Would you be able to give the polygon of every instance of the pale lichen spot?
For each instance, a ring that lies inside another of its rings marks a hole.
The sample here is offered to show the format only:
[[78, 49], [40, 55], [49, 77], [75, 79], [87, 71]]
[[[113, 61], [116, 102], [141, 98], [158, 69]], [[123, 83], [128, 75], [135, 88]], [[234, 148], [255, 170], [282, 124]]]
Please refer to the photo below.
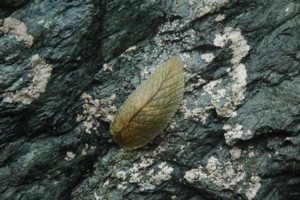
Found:
[[[214, 44], [219, 47], [224, 47], [226, 43], [230, 42], [230, 49], [232, 50], [233, 54], [231, 61], [233, 66], [231, 68], [227, 68], [228, 75], [232, 77], [234, 81], [230, 86], [232, 87], [227, 89], [228, 95], [223, 92], [227, 90], [224, 90], [221, 92], [223, 93], [212, 91], [213, 87], [204, 87], [205, 92], [213, 97], [211, 103], [215, 107], [216, 111], [219, 116], [227, 118], [236, 116], [237, 114], [235, 110], [236, 108], [241, 102], [244, 98], [244, 94], [246, 90], [246, 84], [247, 72], [246, 68], [244, 64], [240, 63], [242, 59], [247, 55], [250, 49], [249, 45], [247, 45], [247, 42], [241, 34], [240, 29], [235, 29], [231, 27], [225, 27], [223, 34], [217, 34], [214, 40]], [[216, 86], [215, 82], [211, 82], [209, 86]], [[224, 101], [221, 104], [220, 102], [221, 97]]]
[[257, 176], [253, 176], [249, 179], [251, 180], [250, 186], [246, 191], [246, 193], [245, 193], [248, 200], [250, 200], [254, 199], [257, 193], [261, 186], [260, 179], [261, 181], [261, 178]]
[[187, 106], [187, 100], [183, 100], [181, 106], [180, 106], [179, 110], [183, 115], [185, 120], [186, 119], [192, 119], [194, 121], [199, 121], [204, 124], [206, 123], [206, 120], [208, 116], [208, 110], [212, 109], [214, 107], [210, 107], [208, 106], [204, 108], [199, 108], [189, 109]]
[[149, 67], [145, 66], [141, 71], [140, 74], [143, 79], [144, 79], [150, 75], [154, 70], [155, 69], [150, 70]]
[[52, 72], [52, 66], [46, 63], [46, 61], [38, 55], [37, 54], [31, 57], [31, 64], [32, 68], [29, 72], [28, 77], [30, 79], [30, 83], [29, 86], [20, 90], [16, 90], [15, 92], [5, 92], [3, 95], [3, 102], [12, 103], [16, 102], [20, 102], [24, 104], [31, 104], [33, 100], [37, 99], [45, 90]]
[[154, 164], [154, 160], [150, 158], [146, 158], [142, 157], [140, 162], [134, 163], [132, 167], [128, 170], [124, 171], [120, 171], [116, 173], [116, 177], [118, 178], [120, 182], [118, 185], [118, 189], [120, 189], [124, 188], [126, 183], [137, 184], [139, 187], [140, 191], [150, 190], [154, 190], [154, 189], [165, 181], [171, 179], [171, 175], [174, 169], [165, 162], [162, 162], [157, 165], [157, 170], [152, 169], [154, 168], [149, 168], [150, 166]]
[[77, 154], [72, 153], [74, 152], [68, 151], [67, 150], [65, 160], [69, 161], [74, 159], [76, 155]]
[[129, 47], [129, 48], [125, 50], [126, 51], [119, 56], [128, 59], [126, 60], [131, 60], [132, 58], [130, 54], [131, 54], [131, 52], [136, 50], [137, 48], [137, 46], [131, 46], [133, 47]]
[[215, 58], [215, 57], [213, 53], [208, 53], [204, 54], [201, 54], [201, 58], [204, 62], [209, 63]]
[[252, 151], [251, 150], [248, 154], [249, 158], [251, 158], [255, 156], [255, 153]]
[[172, 119], [172, 120], [166, 128], [167, 131], [170, 131], [175, 129], [179, 127], [175, 120], [176, 119]]
[[234, 65], [238, 65], [241, 61], [248, 53], [250, 49], [250, 47], [247, 43], [247, 42], [242, 35], [240, 29], [237, 28], [227, 27], [224, 30], [224, 34], [218, 34], [215, 36], [214, 43], [216, 46], [223, 47], [227, 42], [231, 41], [231, 43], [230, 47], [233, 53], [232, 60], [231, 58], [231, 63]]
[[203, 172], [202, 167], [202, 166], [197, 167], [199, 168], [189, 170], [185, 172], [184, 178], [188, 181], [188, 182], [193, 183], [198, 180], [200, 180], [204, 178], [207, 178], [207, 175]]
[[87, 154], [88, 148], [89, 150], [89, 145], [87, 144], [86, 143], [83, 149], [82, 148], [81, 154], [82, 156], [86, 156]]
[[224, 14], [221, 14], [217, 15], [217, 17], [215, 19], [216, 22], [219, 22], [224, 20], [225, 19], [225, 15]]
[[113, 67], [115, 67], [111, 64], [108, 64], [106, 62], [103, 66], [103, 71], [108, 71], [113, 72]]
[[28, 47], [31, 47], [33, 43], [33, 36], [27, 33], [27, 27], [25, 23], [17, 19], [10, 17], [6, 18], [4, 18], [2, 27], [0, 27], [0, 34], [8, 34], [14, 37], [17, 41], [21, 41], [25, 43]]
[[213, 91], [212, 91], [214, 87], [215, 87], [220, 83], [222, 82], [222, 79], [217, 79], [219, 80], [215, 80], [211, 81], [205, 85], [204, 84], [203, 89], [207, 94], [212, 95], [213, 95]]
[[163, 182], [167, 180], [171, 179], [171, 175], [173, 171], [173, 168], [167, 165], [166, 162], [163, 162], [159, 164], [158, 167], [160, 169], [157, 174], [152, 175], [153, 173], [153, 171], [147, 175], [150, 175], [150, 179], [146, 181], [142, 182], [139, 183], [140, 189], [142, 191], [147, 190], [151, 190], [155, 189], [155, 187], [159, 185]]
[[83, 105], [83, 113], [77, 115], [76, 120], [78, 122], [82, 122], [83, 120], [83, 124], [85, 127], [85, 132], [91, 134], [93, 129], [95, 132], [98, 126], [99, 128], [100, 124], [100, 121], [110, 122], [112, 120], [113, 116], [117, 109], [114, 105], [114, 102], [116, 98], [116, 94], [111, 94], [111, 96], [107, 98], [101, 99], [95, 99], [90, 95], [88, 93], [84, 92], [81, 96], [81, 97], [85, 102]]
[[[225, 69], [228, 75], [233, 81], [224, 88], [223, 78], [221, 78], [207, 82], [200, 77], [198, 83], [194, 83], [186, 87], [186, 92], [193, 92], [197, 88], [204, 85], [202, 88], [204, 92], [200, 96], [210, 99], [207, 106], [199, 108], [195, 108], [199, 102], [195, 101], [195, 105], [190, 106], [194, 108], [188, 108], [191, 102], [187, 102], [187, 100], [184, 100], [180, 110], [184, 115], [184, 119], [191, 119], [205, 123], [209, 110], [214, 109], [218, 115], [218, 116], [226, 118], [235, 117], [237, 114], [236, 110], [237, 106], [241, 104], [241, 102], [244, 98], [244, 94], [246, 90], [246, 84], [247, 72], [246, 68], [244, 64], [240, 63], [242, 59], [248, 54], [250, 48], [247, 44], [247, 42], [241, 34], [240, 30], [229, 27], [226, 27], [223, 32], [223, 34], [217, 34], [214, 40], [214, 44], [219, 47], [224, 47], [226, 43], [230, 43], [229, 47], [233, 55], [231, 61], [232, 66]], [[202, 54], [201, 57], [205, 62], [211, 62], [214, 58], [214, 54]], [[196, 75], [186, 73], [188, 79], [194, 80]], [[228, 78], [225, 76], [224, 80]]]
[[243, 165], [234, 166], [231, 161], [227, 161], [222, 164], [217, 158], [212, 156], [208, 160], [206, 166], [201, 166], [201, 165], [197, 168], [192, 169], [185, 172], [184, 178], [189, 182], [194, 184], [200, 181], [206, 182], [207, 179], [216, 185], [223, 188], [227, 190], [236, 191], [239, 193], [245, 192], [245, 194], [249, 200], [254, 198], [260, 187], [260, 179], [258, 176], [252, 175], [250, 179], [247, 175]]
[[219, 10], [228, 3], [229, 3], [229, 0], [203, 0], [203, 1], [200, 5], [199, 2], [196, 0], [189, 0], [190, 7], [191, 11], [190, 12], [194, 14], [198, 18], [200, 18], [205, 15], [209, 13], [211, 13], [215, 12]]
[[117, 172], [116, 175], [117, 178], [124, 181], [126, 178], [126, 172], [122, 170], [122, 171]]
[[192, 169], [186, 172], [184, 178], [189, 182], [193, 183], [199, 181], [203, 179], [208, 179], [214, 183], [215, 184], [226, 189], [230, 189], [240, 183], [245, 179], [246, 175], [242, 168], [234, 168], [231, 162], [226, 162], [225, 164], [221, 164], [217, 158], [215, 157], [210, 157], [208, 160], [206, 167], [200, 166], [196, 169]]
[[244, 94], [246, 90], [246, 84], [247, 72], [246, 68], [244, 64], [239, 64], [228, 74], [233, 77], [236, 81], [232, 86], [233, 95], [235, 96], [234, 100], [234, 104], [239, 104], [244, 98]]
[[232, 147], [234, 148], [230, 149], [230, 152], [232, 160], [235, 160], [240, 158], [241, 156], [241, 149], [240, 149], [236, 147]]
[[94, 195], [95, 200], [101, 200], [101, 197], [94, 191], [93, 197]]
[[185, 91], [189, 92], [193, 92], [195, 89], [199, 88], [206, 83], [206, 79], [205, 81], [200, 75], [195, 74], [185, 73], [185, 74], [187, 78], [185, 79], [195, 79], [196, 77], [197, 81], [196, 83], [192, 83], [191, 85], [187, 85], [185, 88]]
[[232, 146], [239, 140], [247, 140], [253, 137], [254, 133], [249, 130], [243, 130], [243, 126], [239, 124], [237, 124], [233, 127], [230, 125], [224, 125], [223, 128], [226, 132], [224, 133], [225, 139], [226, 144], [230, 146]]
[[165, 147], [161, 146], [159, 146], [151, 153], [152, 154], [148, 156], [154, 155], [155, 156], [160, 154], [166, 151]]

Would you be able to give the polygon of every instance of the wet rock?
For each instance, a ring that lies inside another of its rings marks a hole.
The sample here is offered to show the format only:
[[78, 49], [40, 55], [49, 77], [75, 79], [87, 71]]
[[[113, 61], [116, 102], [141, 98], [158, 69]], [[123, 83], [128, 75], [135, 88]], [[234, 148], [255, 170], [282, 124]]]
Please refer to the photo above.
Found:
[[[80, 2], [72, 1], [3, 1], [0, 6], [0, 199], [231, 199], [299, 199], [300, 175], [299, 139], [300, 125], [300, 65], [298, 56], [300, 44], [300, 4], [296, 1], [230, 1], [226, 0], [182, 1], [103, 1], [89, 0]], [[109, 129], [110, 122], [115, 112], [136, 87], [160, 64], [175, 54], [181, 56], [185, 66], [185, 91], [183, 101], [172, 123], [149, 145], [131, 152], [126, 152], [112, 141]]]

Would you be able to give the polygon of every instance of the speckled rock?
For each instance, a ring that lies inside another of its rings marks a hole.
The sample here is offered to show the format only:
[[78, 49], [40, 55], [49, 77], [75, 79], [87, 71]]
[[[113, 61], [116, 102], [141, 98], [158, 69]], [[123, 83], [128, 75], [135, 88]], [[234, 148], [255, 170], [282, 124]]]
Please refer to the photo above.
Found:
[[[77, 1], [62, 1], [36, 0], [32, 1], [9, 1], [23, 3], [18, 6], [0, 6], [0, 199], [84, 199], [89, 200], [154, 199], [238, 199], [245, 200], [266, 199], [279, 200], [300, 198], [300, 40], [300, 4], [297, 0], [275, 1], [240, 1], [218, 0], [188, 1], [128, 1], [124, 0], [108, 1], [97, 0]], [[172, 123], [149, 145], [131, 152], [126, 152], [113, 142], [109, 130], [109, 125], [116, 111], [136, 87], [160, 64], [174, 55], [179, 55], [184, 62], [185, 80], [185, 91], [182, 103]]]

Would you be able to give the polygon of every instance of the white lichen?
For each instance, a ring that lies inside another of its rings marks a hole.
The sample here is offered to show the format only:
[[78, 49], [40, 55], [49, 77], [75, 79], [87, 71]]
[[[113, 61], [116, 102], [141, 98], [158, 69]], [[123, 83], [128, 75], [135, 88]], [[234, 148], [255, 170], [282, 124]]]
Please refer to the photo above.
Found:
[[230, 151], [231, 156], [232, 160], [235, 160], [240, 158], [241, 156], [241, 149], [237, 148], [238, 147], [233, 147]]
[[215, 19], [216, 22], [219, 22], [224, 20], [225, 19], [225, 15], [221, 14], [217, 15], [217, 17]]
[[27, 33], [27, 27], [25, 23], [17, 19], [10, 17], [3, 19], [3, 24], [1, 28], [0, 26], [0, 35], [3, 34], [8, 34], [12, 36], [18, 41], [22, 41], [29, 47], [31, 47], [33, 43], [33, 36]]
[[171, 179], [171, 175], [173, 171], [173, 168], [165, 164], [167, 163], [163, 162], [157, 166], [160, 170], [155, 175], [153, 170], [151, 170], [146, 174], [151, 177], [150, 178], [150, 179], [138, 183], [139, 186], [141, 191], [148, 190], [154, 190], [156, 186], [160, 185], [162, 182], [167, 180]]
[[219, 116], [228, 117], [232, 117], [236, 116], [235, 109], [241, 102], [244, 98], [244, 93], [246, 90], [246, 85], [247, 71], [245, 65], [241, 63], [242, 58], [244, 58], [249, 52], [250, 48], [247, 42], [241, 34], [240, 29], [235, 29], [231, 27], [226, 27], [224, 30], [224, 34], [217, 34], [214, 40], [214, 44], [217, 46], [222, 47], [227, 43], [230, 42], [230, 48], [233, 54], [231, 61], [232, 65], [232, 68], [228, 70], [228, 74], [233, 78], [234, 82], [230, 89], [231, 95], [227, 97], [227, 101], [221, 107], [215, 108]]
[[247, 42], [242, 35], [240, 29], [237, 28], [227, 27], [224, 30], [224, 34], [217, 34], [214, 40], [214, 44], [217, 46], [221, 47], [225, 47], [223, 46], [230, 41], [231, 41], [230, 49], [232, 50], [233, 55], [231, 61], [231, 63], [235, 66], [239, 64], [240, 64], [241, 60], [249, 53], [250, 47], [247, 43]]
[[214, 87], [215, 87], [222, 82], [222, 79], [220, 79], [211, 81], [210, 82], [203, 86], [203, 90], [208, 94], [212, 96], [213, 95], [213, 91]]
[[154, 156], [159, 155], [167, 150], [162, 146], [158, 146], [153, 152], [154, 153], [150, 153]]
[[136, 184], [139, 186], [140, 191], [149, 190], [153, 190], [159, 185], [168, 180], [172, 177], [171, 175], [173, 171], [173, 169], [170, 165], [169, 167], [166, 162], [159, 163], [157, 166], [157, 170], [152, 169], [154, 168], [149, 168], [150, 166], [154, 164], [154, 160], [150, 158], [146, 158], [142, 157], [140, 162], [136, 163], [134, 163], [132, 167], [128, 170], [124, 171], [123, 170], [116, 173], [116, 177], [118, 178], [120, 182], [119, 181], [118, 187], [119, 189], [124, 188], [127, 183]]
[[106, 71], [114, 72], [113, 71], [113, 66], [114, 65], [110, 64], [105, 63], [103, 66], [103, 70]]
[[203, 173], [203, 169], [202, 166], [199, 166], [199, 168], [193, 169], [190, 170], [185, 172], [184, 178], [189, 182], [193, 183], [198, 180], [200, 180], [206, 178], [207, 178], [207, 174]]
[[213, 53], [205, 53], [207, 54], [203, 54], [201, 55], [201, 59], [207, 63], [213, 62], [212, 61], [215, 57]]
[[[200, 86], [201, 84], [206, 83], [202, 88], [204, 91], [200, 96], [208, 96], [210, 100], [209, 104], [205, 107], [197, 110], [189, 109], [185, 105], [181, 109], [187, 119], [189, 117], [197, 120], [197, 117], [194, 117], [196, 113], [202, 112], [200, 116], [205, 116], [205, 112], [207, 112], [211, 109], [215, 109], [218, 115], [218, 116], [226, 118], [233, 117], [237, 115], [236, 111], [236, 107], [240, 104], [244, 98], [244, 94], [246, 90], [246, 84], [247, 72], [246, 68], [244, 64], [240, 63], [242, 59], [248, 54], [250, 48], [244, 38], [241, 34], [239, 29], [235, 29], [227, 26], [224, 30], [223, 34], [217, 34], [214, 40], [214, 44], [219, 47], [224, 47], [226, 43], [230, 43], [230, 48], [233, 55], [231, 61], [232, 67], [227, 68], [227, 72], [229, 76], [233, 79], [232, 83], [224, 88], [223, 79], [213, 80], [207, 83], [204, 81], [196, 85], [194, 84], [187, 86], [187, 91], [193, 92], [196, 88]], [[209, 54], [205, 56], [201, 55], [202, 59], [209, 63], [214, 57]], [[206, 121], [202, 119], [201, 122]]]
[[120, 171], [116, 173], [116, 177], [119, 179], [124, 181], [126, 178], [126, 172], [124, 171]]
[[239, 124], [237, 124], [233, 127], [230, 125], [227, 124], [223, 126], [223, 130], [227, 131], [224, 133], [225, 139], [225, 141], [227, 145], [232, 146], [239, 140], [245, 140], [249, 139], [253, 137], [254, 133], [249, 130], [243, 130], [243, 126]]
[[176, 121], [177, 120], [173, 119], [172, 120], [166, 128], [167, 132], [171, 131], [179, 127], [179, 126]]
[[101, 200], [101, 197], [94, 191], [93, 195], [95, 199], [96, 200]]
[[208, 112], [207, 111], [212, 108], [211, 107], [199, 108], [189, 109], [187, 106], [187, 100], [183, 100], [179, 109], [180, 112], [183, 113], [184, 117], [184, 119], [190, 119], [194, 121], [199, 121], [204, 124], [205, 123], [208, 116]]
[[216, 108], [217, 106], [217, 105], [220, 101], [222, 98], [226, 97], [226, 89], [220, 89], [216, 91], [214, 95], [212, 95], [211, 102], [211, 104], [215, 106]]
[[125, 58], [128, 60], [131, 60], [132, 59], [131, 54], [131, 52], [136, 50], [137, 48], [137, 46], [131, 46], [133, 47], [129, 47], [129, 48], [124, 51], [126, 52], [124, 52], [119, 56]]
[[211, 13], [215, 12], [219, 10], [228, 3], [229, 3], [229, 0], [204, 0], [200, 3], [196, 0], [189, 0], [190, 8], [190, 13], [194, 14], [197, 18], [200, 18], [205, 15], [209, 13]]
[[76, 120], [78, 122], [82, 122], [83, 120], [83, 124], [85, 127], [85, 131], [90, 134], [91, 134], [91, 130], [96, 130], [100, 125], [100, 121], [111, 122], [113, 115], [116, 111], [116, 107], [113, 104], [116, 98], [116, 95], [114, 94], [107, 98], [101, 99], [93, 99], [92, 96], [84, 92], [81, 96], [81, 97], [85, 102], [83, 106], [83, 113], [77, 115]]
[[246, 84], [247, 72], [246, 68], [244, 64], [239, 64], [233, 68], [233, 70], [228, 74], [234, 78], [235, 79], [235, 83], [233, 84], [231, 90], [232, 88], [233, 98], [232, 97], [233, 105], [238, 105], [244, 98], [244, 94], [246, 90]]
[[68, 151], [67, 150], [65, 160], [69, 161], [74, 159], [76, 155], [77, 154], [72, 153], [74, 152]]
[[198, 182], [209, 180], [216, 185], [227, 190], [236, 191], [241, 194], [243, 191], [249, 200], [253, 199], [261, 186], [260, 182], [260, 178], [257, 176], [253, 176], [253, 175], [249, 178], [246, 173], [243, 165], [234, 166], [231, 161], [226, 161], [225, 163], [221, 163], [217, 158], [212, 156], [208, 160], [206, 166], [201, 166], [201, 165], [197, 168], [192, 169], [185, 172], [184, 178], [189, 182], [194, 184]]
[[249, 158], [251, 158], [255, 156], [255, 153], [252, 151], [251, 150], [248, 154]]
[[261, 178], [257, 176], [253, 176], [249, 179], [251, 180], [250, 185], [250, 187], [246, 190], [245, 194], [248, 200], [253, 200], [251, 199], [255, 198], [256, 195], [261, 186], [260, 182]]
[[46, 61], [38, 55], [34, 55], [31, 59], [31, 65], [32, 67], [28, 74], [28, 77], [30, 81], [30, 83], [27, 87], [20, 90], [16, 90], [15, 92], [5, 92], [3, 95], [3, 102], [12, 103], [16, 102], [20, 102], [24, 104], [28, 104], [32, 103], [32, 101], [38, 98], [45, 90], [52, 71], [52, 66], [46, 63]]
[[188, 85], [185, 87], [185, 91], [189, 92], [193, 92], [195, 89], [199, 88], [207, 82], [199, 75], [195, 74], [185, 73], [185, 74], [187, 78], [188, 79], [192, 79], [196, 78], [197, 82], [195, 83], [190, 84], [192, 85]]
[[246, 175], [244, 171], [243, 166], [239, 166], [241, 167], [235, 169], [232, 164], [232, 163], [228, 161], [223, 165], [220, 163], [218, 159], [214, 157], [210, 157], [208, 160], [207, 164], [205, 167], [201, 166], [195, 169], [191, 169], [191, 170], [185, 172], [185, 174], [184, 178], [189, 182], [193, 183], [199, 181], [203, 179], [208, 179], [214, 183], [215, 184], [225, 189], [229, 189], [233, 190], [236, 185], [240, 183], [245, 179]]
[[145, 66], [141, 71], [140, 73], [141, 77], [145, 79], [147, 77], [154, 71], [154, 69], [150, 70], [148, 66]]
[[88, 148], [89, 150], [89, 145], [87, 144], [86, 143], [83, 149], [82, 148], [81, 154], [82, 156], [86, 156], [87, 154]]

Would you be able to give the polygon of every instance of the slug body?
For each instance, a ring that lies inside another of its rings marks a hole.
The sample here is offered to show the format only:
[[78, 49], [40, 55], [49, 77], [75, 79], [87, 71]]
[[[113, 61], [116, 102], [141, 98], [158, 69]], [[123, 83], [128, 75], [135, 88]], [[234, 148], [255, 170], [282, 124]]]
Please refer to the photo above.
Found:
[[145, 81], [133, 92], [119, 109], [115, 115], [113, 120], [110, 126], [110, 130], [113, 136], [113, 140], [126, 150], [132, 150], [144, 146], [153, 140], [156, 136], [160, 134], [165, 127], [170, 123], [176, 112], [183, 98], [184, 86], [184, 81], [183, 62], [179, 56], [174, 56], [158, 67], [149, 77], [146, 81]]

